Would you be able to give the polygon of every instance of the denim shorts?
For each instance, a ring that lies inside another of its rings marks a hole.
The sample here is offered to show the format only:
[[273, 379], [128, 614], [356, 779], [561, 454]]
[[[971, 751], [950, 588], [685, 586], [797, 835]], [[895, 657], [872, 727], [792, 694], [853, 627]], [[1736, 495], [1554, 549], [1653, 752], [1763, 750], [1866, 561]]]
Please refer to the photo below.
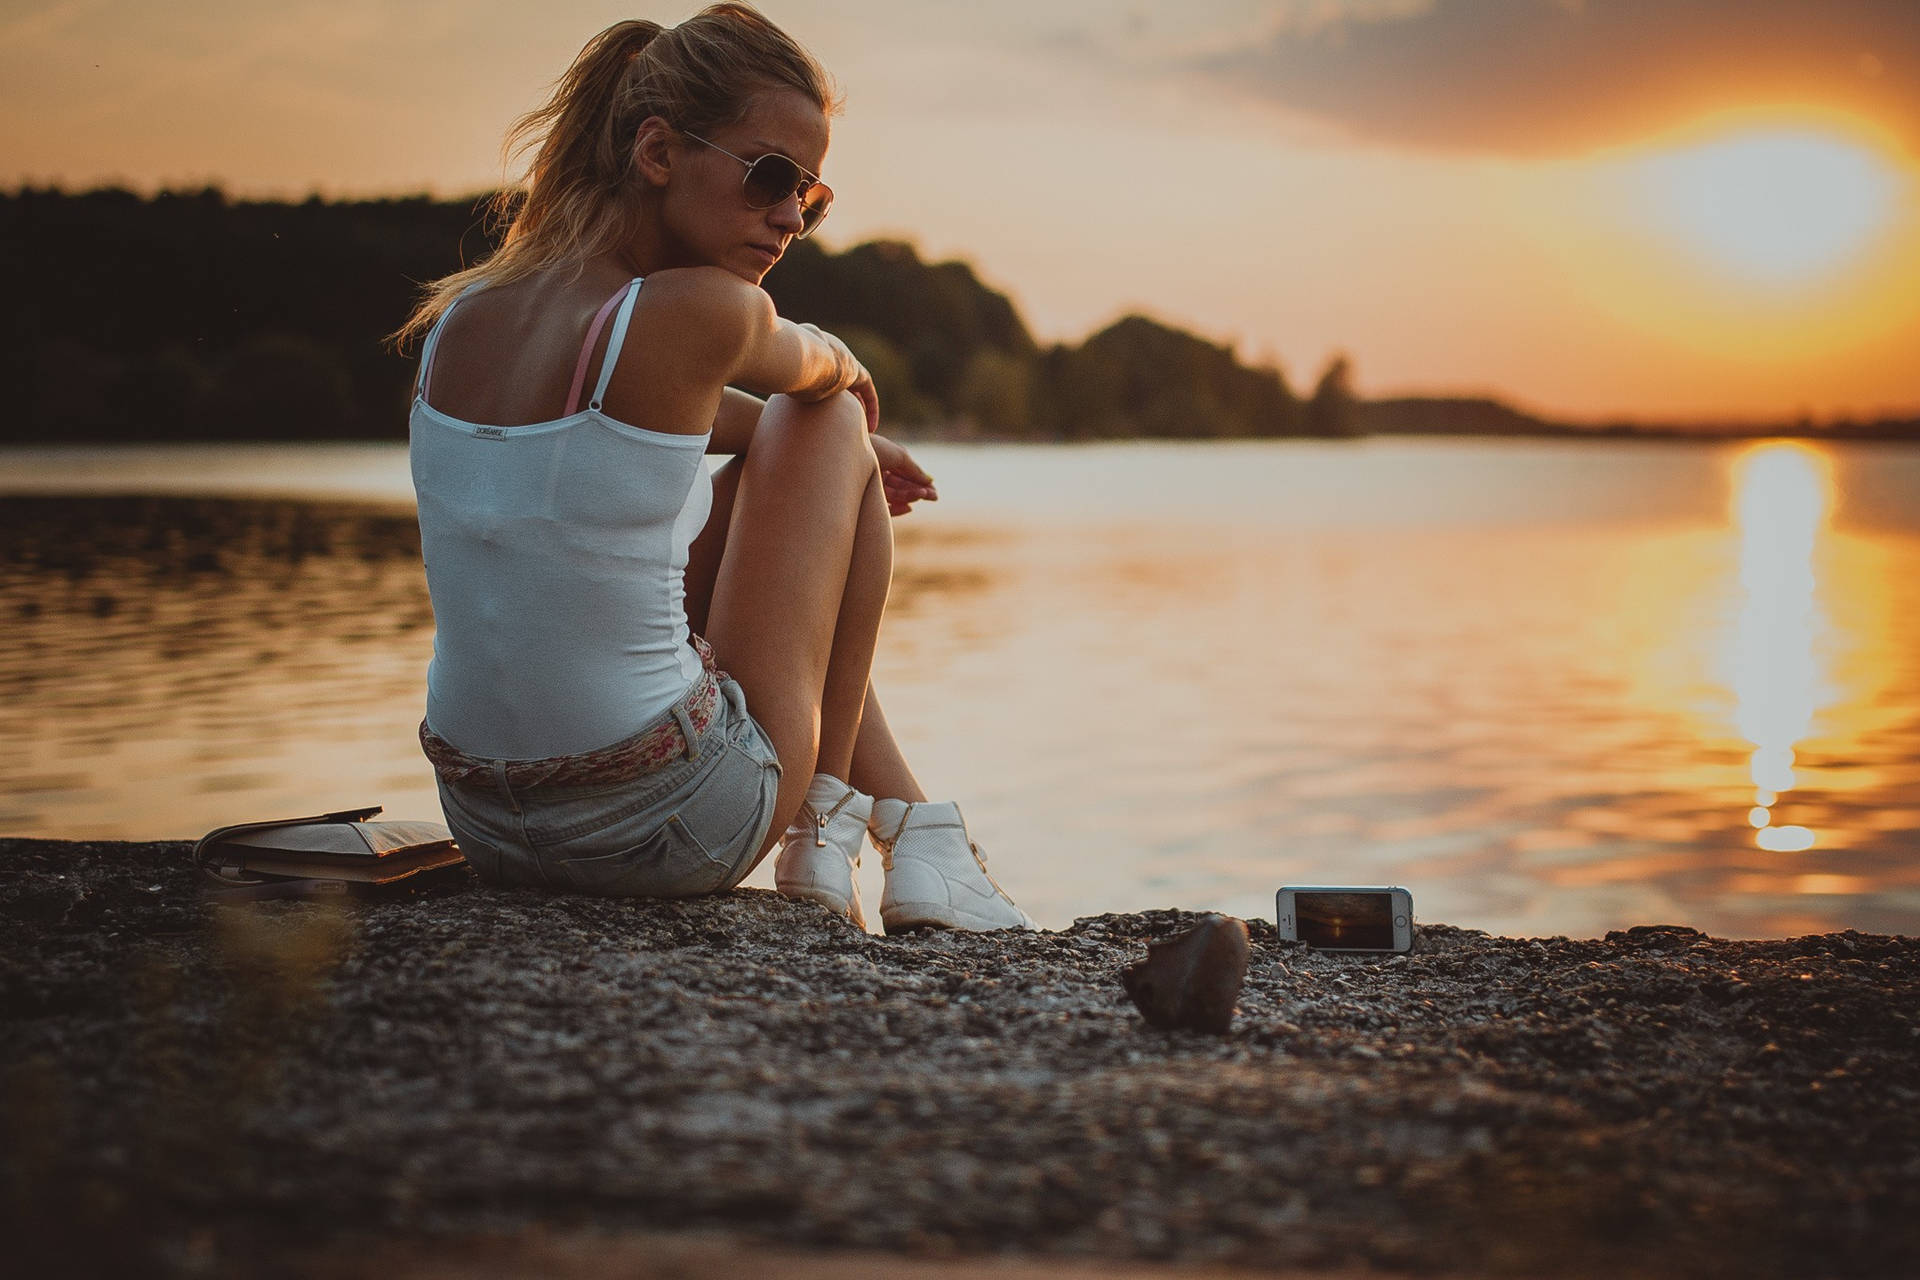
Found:
[[582, 785], [509, 785], [503, 771], [438, 786], [447, 826], [481, 880], [504, 886], [530, 886], [608, 896], [682, 897], [723, 892], [737, 885], [752, 869], [771, 822], [781, 768], [769, 737], [748, 712], [741, 686], [722, 673], [717, 712], [681, 758], [623, 781]]

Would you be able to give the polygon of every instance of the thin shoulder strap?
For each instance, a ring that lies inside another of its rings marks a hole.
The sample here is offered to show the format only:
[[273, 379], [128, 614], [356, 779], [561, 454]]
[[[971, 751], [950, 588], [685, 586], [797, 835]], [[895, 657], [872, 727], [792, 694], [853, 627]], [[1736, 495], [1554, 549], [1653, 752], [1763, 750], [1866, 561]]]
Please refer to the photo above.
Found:
[[624, 341], [643, 282], [642, 278], [635, 278], [627, 288], [625, 299], [615, 319], [594, 392], [588, 407], [596, 411], [600, 410], [615, 367], [622, 350]]
[[579, 356], [571, 383], [565, 413], [569, 417], [578, 411], [593, 348], [611, 312], [632, 289], [634, 282], [630, 281], [606, 300], [596, 314], [590, 326]]
[[431, 329], [423, 345], [420, 374], [416, 386], [416, 399], [425, 400], [428, 394], [434, 356], [441, 331], [458, 303], [485, 285], [485, 281], [477, 281], [466, 288], [444, 309]]

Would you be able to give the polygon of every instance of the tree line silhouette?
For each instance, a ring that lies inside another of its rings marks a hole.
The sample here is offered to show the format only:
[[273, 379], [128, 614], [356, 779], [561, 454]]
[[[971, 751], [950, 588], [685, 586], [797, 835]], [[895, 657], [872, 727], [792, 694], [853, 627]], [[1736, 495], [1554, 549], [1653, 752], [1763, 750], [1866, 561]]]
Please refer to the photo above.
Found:
[[[386, 345], [425, 282], [476, 260], [493, 246], [482, 201], [437, 201], [424, 196], [348, 202], [231, 201], [217, 188], [143, 196], [112, 187], [83, 193], [27, 188], [0, 194], [0, 371], [15, 399], [0, 419], [0, 442], [402, 439], [415, 359]], [[1188, 439], [1401, 434], [1673, 438], [1790, 437], [1920, 440], [1920, 416], [1773, 422], [1553, 422], [1487, 397], [1356, 398], [1349, 360], [1335, 356], [1303, 397], [1277, 368], [1244, 365], [1230, 349], [1140, 315], [1127, 316], [1075, 344], [1038, 344], [1008, 297], [983, 284], [965, 262], [926, 263], [908, 242], [875, 240], [835, 253], [801, 240], [765, 280], [783, 316], [822, 325], [846, 339], [876, 377], [887, 422], [925, 434], [1046, 441], [1150, 437]]]
[[[415, 354], [395, 352], [384, 341], [413, 305], [418, 285], [483, 256], [493, 242], [479, 202], [416, 198], [301, 203], [231, 200], [217, 189], [143, 197], [117, 188], [78, 193], [26, 188], [0, 197], [0, 369], [15, 392], [15, 411], [0, 416], [0, 440], [29, 442], [402, 438]], [[1311, 396], [1301, 399], [1276, 367], [1247, 367], [1227, 348], [1140, 315], [1127, 316], [1077, 344], [1038, 344], [1008, 297], [984, 285], [965, 262], [925, 263], [910, 243], [875, 240], [835, 253], [801, 240], [765, 281], [781, 313], [842, 335], [873, 373], [888, 420], [947, 434], [1048, 441], [1153, 436], [1185, 439], [1348, 434], [1356, 428], [1349, 368], [1343, 357], [1331, 363]]]

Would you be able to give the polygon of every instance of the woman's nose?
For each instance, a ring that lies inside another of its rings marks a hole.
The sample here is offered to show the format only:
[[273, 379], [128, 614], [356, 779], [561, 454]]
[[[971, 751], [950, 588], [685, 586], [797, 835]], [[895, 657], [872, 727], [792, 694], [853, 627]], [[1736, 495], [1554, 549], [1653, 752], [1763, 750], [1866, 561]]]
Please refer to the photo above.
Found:
[[794, 192], [768, 210], [769, 219], [773, 226], [789, 234], [797, 234], [804, 225], [802, 220], [799, 194]]

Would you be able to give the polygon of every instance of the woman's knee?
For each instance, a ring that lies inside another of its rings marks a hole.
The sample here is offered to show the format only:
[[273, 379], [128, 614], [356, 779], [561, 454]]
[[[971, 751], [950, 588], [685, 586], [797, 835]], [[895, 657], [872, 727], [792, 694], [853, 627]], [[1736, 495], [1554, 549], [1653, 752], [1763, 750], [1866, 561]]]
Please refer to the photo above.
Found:
[[771, 453], [794, 447], [813, 457], [832, 457], [843, 461], [856, 471], [868, 471], [878, 466], [866, 427], [864, 408], [851, 394], [841, 393], [819, 401], [802, 401], [780, 393], [770, 397], [755, 436], [755, 447], [770, 446]]
[[843, 392], [818, 400], [803, 400], [788, 394], [777, 393], [768, 397], [763, 415], [771, 414], [777, 417], [795, 416], [812, 421], [857, 425], [864, 431], [865, 412], [858, 400], [850, 393]]

